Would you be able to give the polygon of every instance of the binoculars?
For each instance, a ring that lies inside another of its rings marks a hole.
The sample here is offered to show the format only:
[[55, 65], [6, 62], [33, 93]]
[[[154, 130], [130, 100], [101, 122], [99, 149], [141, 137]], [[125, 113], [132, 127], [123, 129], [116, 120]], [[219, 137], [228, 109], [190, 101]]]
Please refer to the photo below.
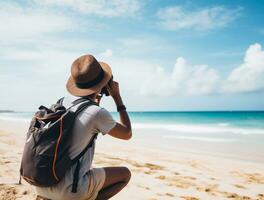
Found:
[[[102, 97], [104, 94], [105, 96], [109, 96], [110, 95], [106, 87], [103, 87], [100, 93]], [[113, 81], [113, 76], [111, 76], [111, 78], [108, 82], [107, 84], [110, 88]]]

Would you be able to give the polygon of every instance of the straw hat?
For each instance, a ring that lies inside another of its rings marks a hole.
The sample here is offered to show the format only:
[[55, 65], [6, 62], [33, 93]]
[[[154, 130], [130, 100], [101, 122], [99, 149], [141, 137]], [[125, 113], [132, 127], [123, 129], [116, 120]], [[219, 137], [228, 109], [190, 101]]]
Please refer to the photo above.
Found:
[[68, 92], [75, 96], [86, 96], [101, 91], [101, 90], [108, 82], [111, 79], [112, 73], [111, 69], [109, 65], [103, 62], [98, 62], [93, 55], [83, 55], [75, 60], [72, 65], [71, 68], [71, 75], [68, 80], [66, 86]]

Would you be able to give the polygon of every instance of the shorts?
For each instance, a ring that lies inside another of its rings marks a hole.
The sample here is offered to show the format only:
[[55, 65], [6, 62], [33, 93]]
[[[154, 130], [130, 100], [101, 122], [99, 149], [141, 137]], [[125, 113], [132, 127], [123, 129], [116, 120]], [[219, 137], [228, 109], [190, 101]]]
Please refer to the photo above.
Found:
[[[79, 186], [77, 187], [86, 187], [87, 189], [86, 192], [81, 200], [95, 200], [98, 194], [98, 193], [102, 188], [104, 184], [106, 176], [105, 174], [105, 170], [102, 168], [92, 168], [91, 170], [87, 172], [87, 178], [88, 184], [84, 185], [78, 184]], [[87, 185], [88, 185], [88, 189], [87, 186]]]
[[35, 190], [37, 194], [43, 197], [54, 200], [62, 200], [60, 199], [67, 200], [95, 200], [98, 194], [98, 193], [102, 188], [104, 184], [106, 176], [105, 171], [103, 168], [93, 168], [86, 172], [85, 175], [81, 178], [79, 180], [77, 189], [77, 193], [73, 193], [71, 192], [72, 186], [72, 177], [67, 177], [63, 180], [57, 185], [53, 187], [44, 188], [42, 187], [35, 187]]

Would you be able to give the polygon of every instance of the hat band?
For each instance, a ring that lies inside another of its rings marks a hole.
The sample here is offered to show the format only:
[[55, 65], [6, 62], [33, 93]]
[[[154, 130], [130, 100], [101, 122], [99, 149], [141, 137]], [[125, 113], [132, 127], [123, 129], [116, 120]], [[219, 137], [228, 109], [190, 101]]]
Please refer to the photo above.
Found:
[[90, 81], [82, 83], [77, 83], [77, 82], [75, 83], [78, 88], [83, 89], [87, 89], [92, 87], [96, 85], [100, 82], [101, 82], [104, 77], [104, 72], [101, 67], [100, 70], [101, 68], [100, 72], [96, 78]]

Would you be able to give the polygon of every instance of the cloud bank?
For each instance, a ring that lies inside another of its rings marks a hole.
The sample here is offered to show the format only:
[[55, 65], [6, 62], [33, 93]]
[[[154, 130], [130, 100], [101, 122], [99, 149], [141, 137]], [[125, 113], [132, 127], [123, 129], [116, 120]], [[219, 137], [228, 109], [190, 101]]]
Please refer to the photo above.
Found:
[[[125, 88], [129, 89], [134, 92], [143, 96], [149, 95], [162, 96], [187, 95], [210, 95], [230, 93], [242, 93], [263, 91], [264, 87], [264, 52], [262, 49], [260, 44], [256, 43], [249, 46], [245, 53], [244, 60], [241, 64], [230, 71], [227, 77], [222, 77], [219, 71], [216, 69], [207, 65], [198, 65], [189, 63], [185, 58], [181, 57], [177, 58], [174, 67], [170, 70], [166, 70], [165, 66], [158, 66], [151, 62], [135, 61], [127, 59], [120, 59], [120, 60], [108, 58], [114, 69], [113, 71], [118, 71], [118, 76]], [[117, 67], [115, 66], [123, 66], [121, 67]]]

